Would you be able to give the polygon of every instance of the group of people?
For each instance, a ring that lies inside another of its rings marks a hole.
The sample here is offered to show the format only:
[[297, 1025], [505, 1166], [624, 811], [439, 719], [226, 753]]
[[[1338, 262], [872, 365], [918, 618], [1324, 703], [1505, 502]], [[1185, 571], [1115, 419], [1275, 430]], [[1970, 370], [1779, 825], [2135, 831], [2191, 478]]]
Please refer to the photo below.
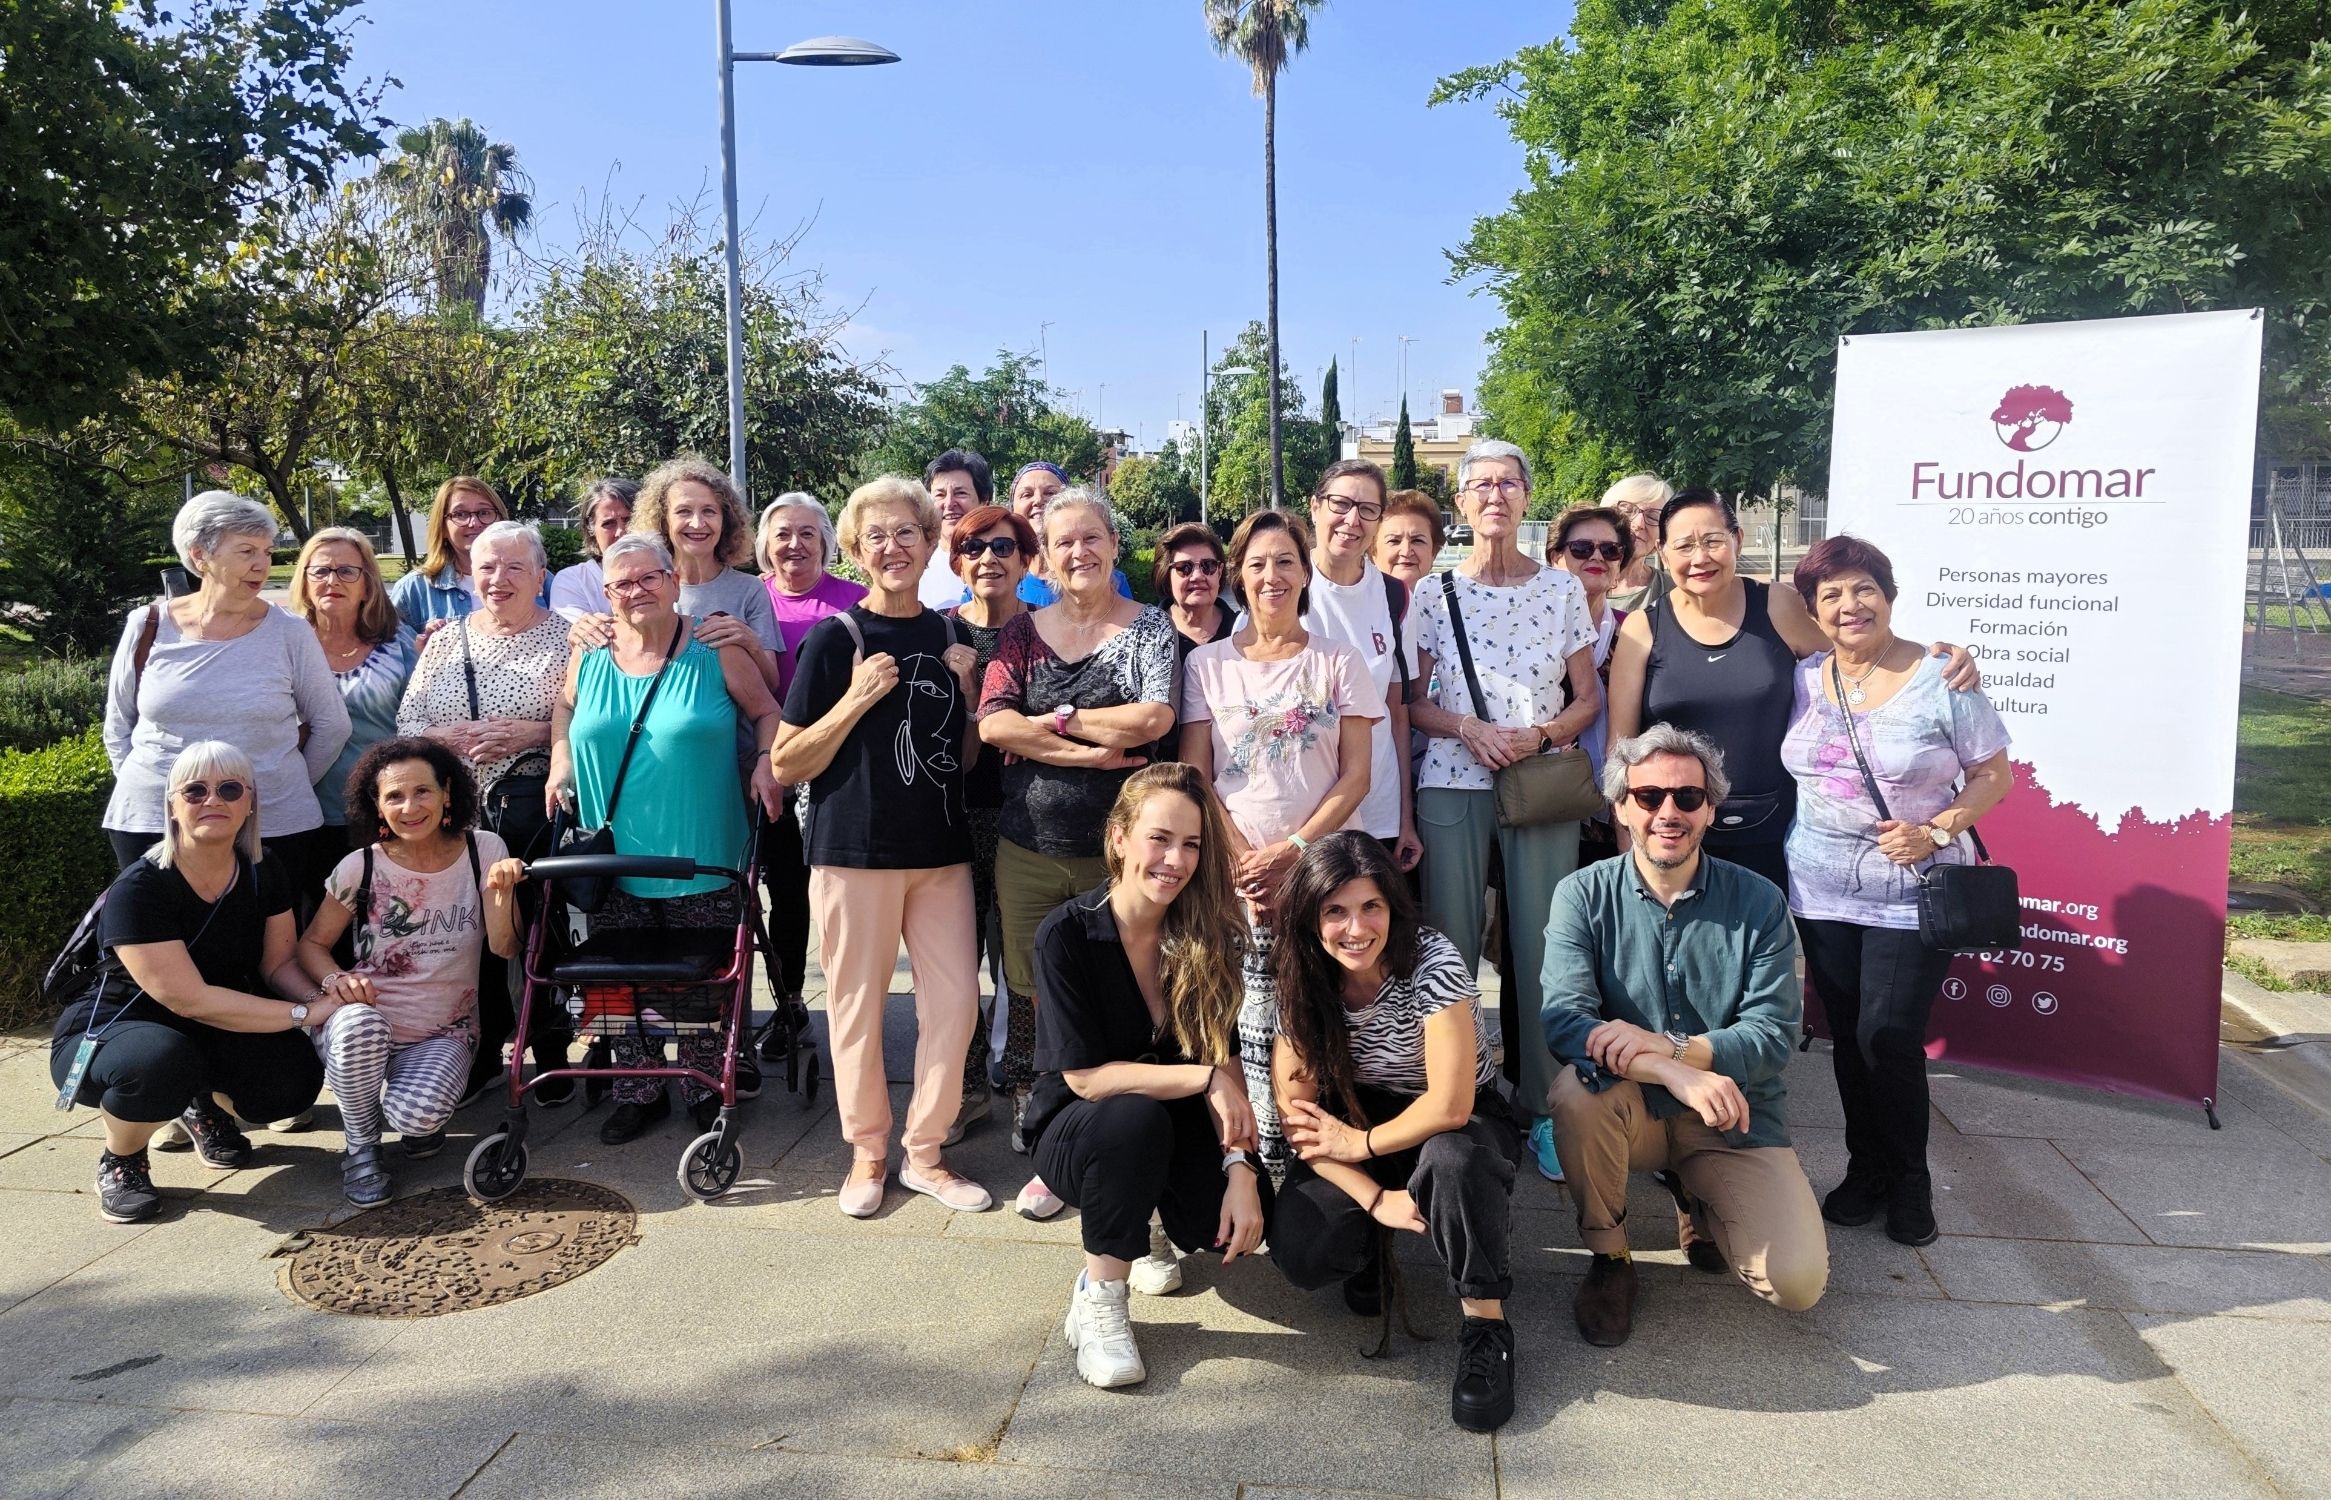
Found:
[[[1187, 1253], [1268, 1254], [1297, 1286], [1337, 1285], [1354, 1313], [1390, 1316], [1403, 1231], [1426, 1238], [1463, 1307], [1451, 1416], [1488, 1431], [1513, 1410], [1511, 1192], [1522, 1163], [1568, 1185], [1589, 1257], [1573, 1311], [1589, 1343], [1623, 1342], [1637, 1296], [1625, 1211], [1630, 1173], [1659, 1172], [1689, 1261], [1789, 1310], [1811, 1306], [1827, 1283], [1826, 1219], [1931, 1241], [1923, 1039], [1948, 958], [1918, 939], [1920, 872], [1971, 856], [1960, 837], [2007, 790], [2006, 737], [1965, 652], [1896, 638], [1889, 560], [1850, 536], [1817, 544], [1786, 586], [1741, 578], [1739, 522], [1724, 497], [1638, 475], [1556, 520], [1542, 561], [1522, 548], [1532, 473], [1521, 449], [1479, 441], [1455, 477], [1472, 550], [1444, 572], [1441, 512], [1361, 459], [1329, 464], [1303, 509], [1256, 511], [1228, 536], [1183, 524], [1156, 539], [1153, 607], [1131, 598], [1107, 496], [1032, 463], [1007, 488], [967, 449], [858, 487], [838, 509], [790, 492], [753, 519], [726, 474], [695, 459], [593, 487], [579, 509], [588, 560], [547, 578], [540, 541], [477, 479], [449, 480], [430, 511], [427, 560], [390, 590], [360, 534], [319, 531], [301, 551], [287, 610], [264, 601], [274, 522], [261, 506], [215, 491], [187, 504], [174, 537], [198, 590], [133, 612], [115, 659], [105, 734], [118, 774], [105, 825], [124, 867], [102, 910], [110, 967], [55, 1028], [60, 1097], [102, 1110], [101, 1211], [126, 1222], [157, 1210], [144, 1149], [169, 1124], [213, 1166], [239, 1165], [253, 1149], [237, 1123], [296, 1120], [329, 1080], [347, 1133], [346, 1192], [360, 1204], [391, 1195], [382, 1131], [425, 1156], [460, 1102], [510, 1067], [559, 1068], [571, 1044], [554, 1017], [513, 1038], [507, 960], [539, 901], [523, 877], [553, 818], [613, 828], [617, 848], [764, 871], [774, 988], [798, 999], [816, 933], [840, 1129], [853, 1154], [837, 1206], [863, 1219], [897, 1186], [971, 1213], [995, 1201], [944, 1154], [1008, 1100], [1010, 1142], [1035, 1168], [1013, 1201], [1030, 1218], [1078, 1208], [1085, 1256], [1065, 1324], [1083, 1379], [1105, 1387], [1143, 1379], [1128, 1297], [1178, 1288]], [[1819, 1203], [1789, 1144], [1783, 1071], [1805, 1022], [1798, 954], [1832, 1036], [1851, 1165]], [[622, 881], [592, 925], [735, 929], [736, 892], [710, 879]], [[882, 1015], [902, 944], [912, 968], [918, 1031], [903, 1122], [885, 1080]], [[601, 1138], [628, 1141], [671, 1111], [660, 1085], [623, 1078]], [[1493, 1027], [1476, 977], [1486, 954], [1503, 973]]]

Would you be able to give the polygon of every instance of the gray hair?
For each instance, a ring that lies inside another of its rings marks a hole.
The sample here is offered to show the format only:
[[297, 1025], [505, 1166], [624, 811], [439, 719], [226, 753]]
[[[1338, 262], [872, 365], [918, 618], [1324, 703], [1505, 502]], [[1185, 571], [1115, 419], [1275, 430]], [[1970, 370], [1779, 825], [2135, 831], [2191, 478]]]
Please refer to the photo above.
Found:
[[164, 810], [165, 826], [160, 840], [146, 851], [145, 857], [165, 870], [172, 867], [183, 853], [182, 835], [176, 812], [178, 790], [189, 781], [232, 779], [244, 783], [246, 815], [237, 835], [236, 850], [245, 860], [255, 863], [262, 857], [259, 811], [259, 789], [254, 765], [241, 749], [225, 741], [207, 740], [186, 745], [173, 764], [168, 777]]
[[1655, 513], [1673, 498], [1675, 491], [1669, 483], [1657, 475], [1645, 471], [1625, 476], [1611, 484], [1600, 496], [1600, 505], [1616, 508], [1631, 506], [1640, 507]]
[[1725, 772], [1722, 752], [1708, 736], [1662, 722], [1651, 725], [1635, 736], [1614, 743], [1607, 749], [1602, 777], [1602, 790], [1606, 801], [1615, 807], [1626, 797], [1628, 770], [1656, 755], [1669, 754], [1689, 756], [1699, 760], [1711, 803], [1720, 804], [1726, 800], [1732, 787]]
[[1521, 448], [1509, 442], [1493, 439], [1483, 439], [1475, 442], [1468, 448], [1460, 461], [1456, 483], [1459, 490], [1465, 489], [1472, 466], [1484, 461], [1503, 460], [1512, 461], [1518, 466], [1525, 488], [1532, 487], [1532, 474], [1528, 456]]
[[274, 515], [265, 505], [225, 490], [209, 490], [196, 495], [179, 509], [172, 525], [172, 541], [177, 554], [191, 573], [201, 574], [192, 554], [198, 549], [207, 554], [215, 553], [229, 535], [264, 535], [271, 547], [279, 526]]
[[668, 570], [675, 568], [671, 552], [661, 537], [652, 533], [638, 532], [627, 532], [608, 547], [601, 559], [603, 569], [610, 569], [619, 558], [635, 553], [645, 552], [655, 558], [661, 568]]
[[537, 569], [547, 569], [547, 554], [538, 529], [531, 523], [508, 520], [501, 520], [491, 524], [481, 531], [471, 546], [472, 564], [480, 552], [502, 542], [521, 539], [531, 551]]
[[1070, 486], [1053, 495], [1046, 503], [1042, 516], [1040, 541], [1049, 545], [1049, 526], [1053, 517], [1064, 508], [1083, 507], [1097, 514], [1107, 532], [1114, 538], [1121, 538], [1122, 532], [1118, 519], [1108, 500], [1098, 492], [1083, 486]]
[[821, 569], [829, 566], [840, 553], [840, 545], [834, 522], [821, 501], [813, 495], [803, 491], [790, 491], [782, 494], [763, 509], [756, 530], [757, 561], [765, 574], [776, 571], [767, 548], [766, 538], [775, 517], [782, 511], [796, 509], [808, 511], [817, 517], [821, 550], [819, 565]]

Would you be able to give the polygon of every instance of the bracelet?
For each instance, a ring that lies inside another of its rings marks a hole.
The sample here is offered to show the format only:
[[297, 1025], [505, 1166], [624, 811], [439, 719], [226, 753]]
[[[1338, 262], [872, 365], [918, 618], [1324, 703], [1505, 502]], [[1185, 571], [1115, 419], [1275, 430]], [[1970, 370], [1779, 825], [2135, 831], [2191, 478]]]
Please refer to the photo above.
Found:
[[1298, 833], [1291, 833], [1286, 836], [1286, 841], [1291, 844], [1300, 852], [1308, 848], [1308, 841]]
[[1375, 1160], [1377, 1156], [1372, 1143], [1372, 1125], [1364, 1133], [1364, 1147], [1367, 1153], [1367, 1159]]
[[1379, 1185], [1375, 1196], [1367, 1206], [1366, 1211], [1371, 1217], [1376, 1210], [1387, 1190], [1383, 1186]]
[[1244, 1150], [1233, 1149], [1225, 1153], [1221, 1162], [1221, 1169], [1226, 1176], [1233, 1167], [1243, 1165], [1253, 1170], [1253, 1163]]

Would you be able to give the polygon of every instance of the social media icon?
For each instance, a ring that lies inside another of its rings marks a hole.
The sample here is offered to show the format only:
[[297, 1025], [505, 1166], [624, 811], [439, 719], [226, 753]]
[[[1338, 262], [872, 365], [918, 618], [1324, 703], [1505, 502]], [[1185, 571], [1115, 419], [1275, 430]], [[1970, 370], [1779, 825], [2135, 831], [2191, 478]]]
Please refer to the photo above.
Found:
[[1954, 976], [1946, 980], [1942, 992], [1945, 998], [1952, 1001], [1964, 1000], [1968, 992], [1968, 987], [1963, 980]]
[[2044, 1016], [2054, 1014], [2058, 1008], [2058, 998], [2050, 992], [2042, 991], [2032, 995], [2032, 1004], [2036, 1012]]
[[2002, 984], [1992, 984], [1986, 989], [1985, 998], [1992, 1007], [2004, 1008], [2012, 1004], [2013, 996], [2009, 988]]

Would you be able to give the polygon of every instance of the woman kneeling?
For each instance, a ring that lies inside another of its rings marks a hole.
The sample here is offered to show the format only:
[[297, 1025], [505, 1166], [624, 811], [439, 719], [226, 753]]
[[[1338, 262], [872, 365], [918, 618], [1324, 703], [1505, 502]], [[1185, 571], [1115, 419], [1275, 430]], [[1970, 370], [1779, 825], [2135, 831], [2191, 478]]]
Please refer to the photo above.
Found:
[[1514, 1340], [1501, 1303], [1510, 1292], [1510, 1197], [1521, 1144], [1510, 1111], [1494, 1089], [1495, 1065], [1468, 967], [1449, 938], [1420, 924], [1406, 881], [1375, 839], [1346, 830], [1323, 838], [1301, 853], [1281, 893], [1276, 962], [1280, 1018], [1272, 1070], [1291, 1159], [1271, 1235], [1272, 1257], [1294, 1284], [1310, 1290], [1342, 1278], [1347, 1305], [1366, 1316], [1381, 1312], [1393, 1273], [1388, 1231], [1411, 1231], [1430, 1238], [1464, 1310], [1451, 1414], [1467, 1430], [1494, 1431], [1514, 1410]]
[[[341, 1113], [347, 1148], [343, 1169], [345, 1194], [360, 1207], [386, 1202], [393, 1188], [379, 1151], [384, 1115], [412, 1159], [434, 1155], [443, 1145], [443, 1130], [464, 1090], [477, 1040], [481, 948], [507, 960], [519, 944], [512, 891], [525, 872], [495, 832], [475, 828], [479, 800], [472, 773], [448, 747], [418, 737], [387, 740], [366, 751], [349, 774], [346, 795], [349, 827], [375, 826], [378, 842], [343, 858], [326, 881], [325, 898], [298, 946], [299, 963], [325, 992], [348, 1002], [315, 1031], [316, 1046]], [[352, 933], [352, 966], [342, 970], [332, 951], [344, 933]]]
[[1254, 1155], [1254, 1122], [1236, 1052], [1241, 960], [1248, 935], [1235, 901], [1225, 817], [1199, 772], [1170, 762], [1140, 770], [1126, 781], [1107, 819], [1103, 850], [1112, 879], [1056, 908], [1036, 933], [1036, 1081], [1025, 1119], [1040, 1177], [1080, 1212], [1086, 1262], [1071, 1299], [1065, 1330], [1083, 1379], [1100, 1388], [1136, 1384], [1146, 1377], [1128, 1318], [1128, 1271], [1148, 1249], [1151, 1215], [1159, 1215], [1168, 1238], [1187, 1251], [1208, 1244], [1224, 1250], [1224, 1264], [1253, 1251], [1263, 1238], [1270, 1196]]

